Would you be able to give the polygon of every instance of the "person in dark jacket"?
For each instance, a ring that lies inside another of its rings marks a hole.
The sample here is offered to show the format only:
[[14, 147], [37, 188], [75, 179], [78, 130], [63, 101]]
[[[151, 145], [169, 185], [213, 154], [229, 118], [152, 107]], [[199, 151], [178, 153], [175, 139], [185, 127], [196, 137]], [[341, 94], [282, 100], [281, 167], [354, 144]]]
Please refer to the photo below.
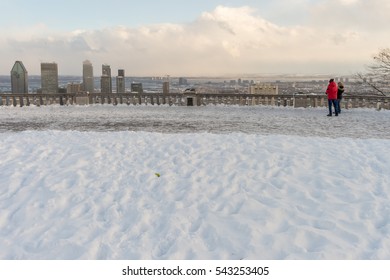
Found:
[[341, 106], [340, 106], [344, 91], [344, 86], [342, 82], [338, 82], [338, 88], [337, 97], [338, 113], [341, 113]]
[[330, 79], [326, 92], [328, 98], [328, 102], [329, 114], [326, 116], [332, 116], [332, 103], [335, 109], [335, 116], [338, 116], [338, 113], [339, 109], [337, 105], [337, 95], [338, 89], [337, 85], [334, 80], [335, 79]]

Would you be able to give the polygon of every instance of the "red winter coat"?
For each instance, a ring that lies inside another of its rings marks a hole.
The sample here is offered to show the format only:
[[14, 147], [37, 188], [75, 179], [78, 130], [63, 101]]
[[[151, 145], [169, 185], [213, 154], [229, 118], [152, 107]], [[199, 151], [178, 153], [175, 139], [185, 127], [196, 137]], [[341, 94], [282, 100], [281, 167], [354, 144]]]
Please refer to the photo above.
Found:
[[337, 95], [338, 89], [337, 84], [333, 81], [334, 82], [330, 82], [327, 88], [326, 92], [328, 99], [337, 99]]

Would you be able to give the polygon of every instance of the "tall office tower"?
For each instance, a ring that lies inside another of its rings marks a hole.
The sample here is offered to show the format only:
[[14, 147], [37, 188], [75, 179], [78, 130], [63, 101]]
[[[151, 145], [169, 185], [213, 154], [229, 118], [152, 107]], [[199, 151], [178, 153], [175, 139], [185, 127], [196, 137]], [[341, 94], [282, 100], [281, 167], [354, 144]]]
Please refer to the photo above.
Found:
[[45, 94], [49, 94], [58, 93], [58, 67], [56, 63], [41, 63], [41, 81], [42, 93]]
[[83, 63], [83, 90], [86, 92], [93, 93], [94, 91], [94, 85], [93, 68], [92, 64], [89, 60], [85, 60]]
[[12, 93], [28, 93], [28, 73], [23, 64], [21, 61], [16, 61], [12, 69], [11, 70], [11, 83]]
[[110, 65], [104, 64], [102, 66], [102, 75], [106, 75], [111, 77], [111, 70]]
[[101, 84], [101, 92], [104, 93], [112, 93], [112, 86], [111, 73], [111, 69], [109, 65], [104, 65], [106, 64], [102, 65], [102, 69]]
[[118, 72], [118, 76], [116, 78], [117, 93], [125, 93], [125, 71], [123, 69], [119, 69]]

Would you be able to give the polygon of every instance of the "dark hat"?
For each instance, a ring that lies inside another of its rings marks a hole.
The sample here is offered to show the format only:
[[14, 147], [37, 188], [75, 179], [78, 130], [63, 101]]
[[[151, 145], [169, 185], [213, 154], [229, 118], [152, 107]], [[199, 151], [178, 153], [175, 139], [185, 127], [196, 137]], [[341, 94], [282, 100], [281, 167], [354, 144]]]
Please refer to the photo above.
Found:
[[330, 82], [334, 82], [334, 79], [332, 78], [328, 81]]

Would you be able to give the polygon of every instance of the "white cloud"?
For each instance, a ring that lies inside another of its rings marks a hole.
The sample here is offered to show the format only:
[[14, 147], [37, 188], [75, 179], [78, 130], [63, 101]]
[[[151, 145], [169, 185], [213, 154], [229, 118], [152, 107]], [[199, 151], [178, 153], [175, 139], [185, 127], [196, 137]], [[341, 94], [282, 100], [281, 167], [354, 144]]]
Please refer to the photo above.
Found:
[[355, 4], [360, 0], [339, 0], [340, 3], [344, 5], [351, 5]]
[[390, 2], [387, 0], [372, 0], [368, 1], [362, 0], [349, 1], [345, 0], [327, 0], [313, 6], [311, 10], [312, 14], [311, 16], [312, 20], [311, 24], [316, 27], [320, 26], [332, 28], [337, 28], [341, 30], [351, 29], [375, 33], [390, 29], [389, 13], [390, 15]]
[[[95, 75], [100, 75], [100, 64], [105, 63], [111, 64], [114, 73], [116, 68], [125, 68], [128, 75], [216, 75], [241, 73], [344, 72], [358, 71], [380, 47], [386, 47], [389, 23], [385, 23], [390, 7], [385, 0], [364, 1], [329, 0], [311, 7], [308, 24], [297, 26], [280, 26], [259, 16], [259, 11], [248, 7], [237, 8], [218, 6], [212, 11], [204, 12], [195, 21], [184, 24], [159, 24], [134, 28], [120, 26], [99, 30], [76, 30], [66, 33], [58, 33], [43, 25], [32, 27], [26, 32], [15, 35], [10, 32], [0, 44], [1, 72], [8, 73], [13, 64], [13, 60], [23, 60], [30, 73], [39, 74], [40, 61], [56, 61], [59, 65], [60, 74], [81, 74], [82, 60], [89, 59], [95, 64]], [[375, 19], [375, 23], [364, 24], [361, 17]]]

